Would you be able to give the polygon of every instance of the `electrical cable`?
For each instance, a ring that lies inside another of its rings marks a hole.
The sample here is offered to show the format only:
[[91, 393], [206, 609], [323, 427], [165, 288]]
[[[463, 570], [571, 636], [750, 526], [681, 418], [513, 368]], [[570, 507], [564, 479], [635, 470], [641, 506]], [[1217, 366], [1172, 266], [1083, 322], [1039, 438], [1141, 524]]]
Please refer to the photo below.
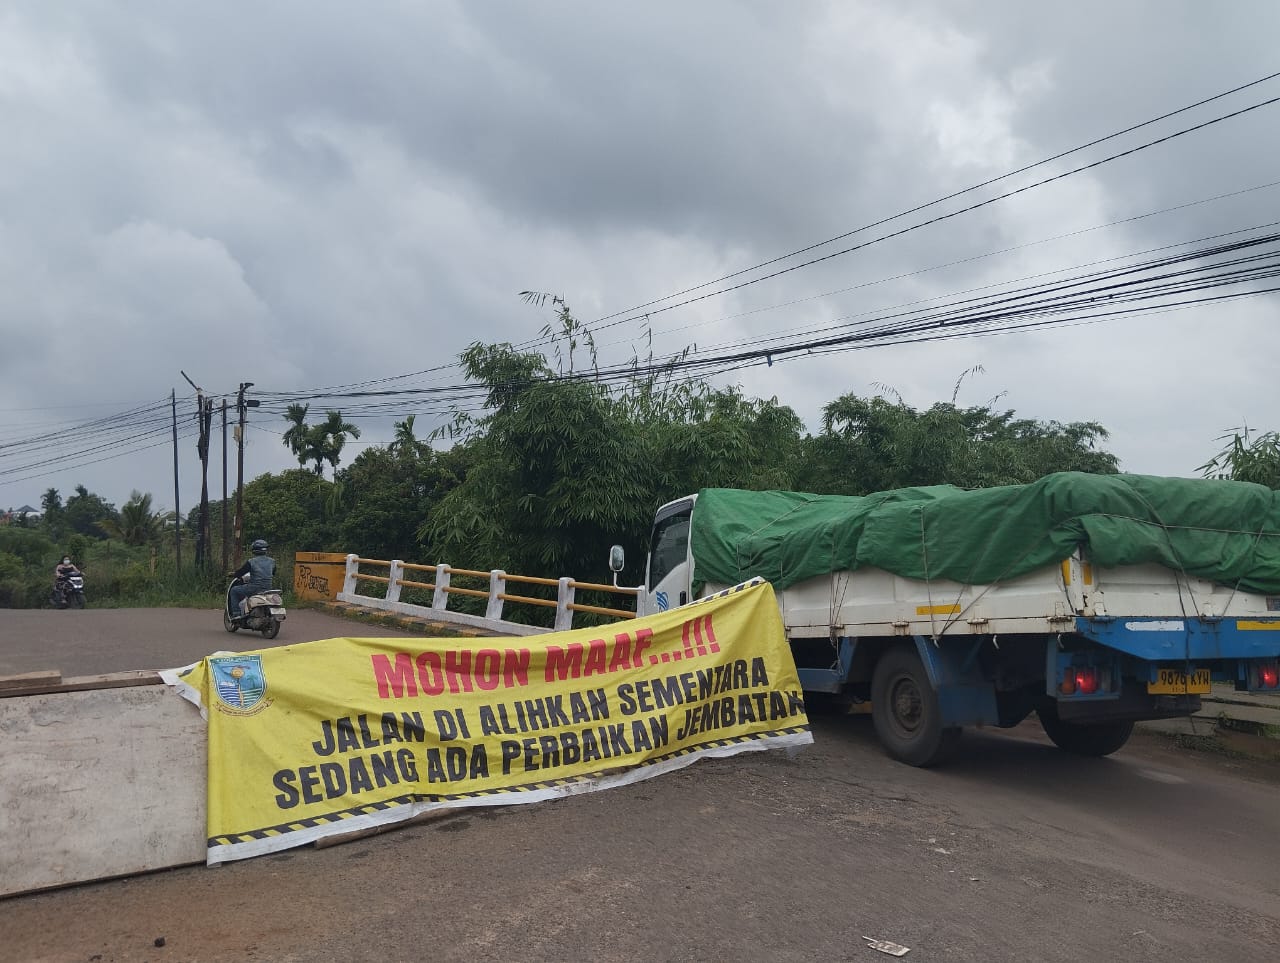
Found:
[[[1242, 91], [1280, 77], [1278, 71], [1195, 102], [1137, 124], [1101, 137], [963, 189], [841, 234], [760, 263], [644, 303], [596, 319], [587, 327], [598, 331], [597, 325], [625, 314], [630, 315], [660, 303], [783, 261], [882, 225], [1047, 164]], [[1139, 150], [1172, 138], [1163, 138], [1134, 149]], [[1173, 137], [1199, 129], [1205, 124], [1176, 133]], [[1236, 116], [1241, 111], [1210, 121], [1210, 123]], [[1274, 99], [1247, 109], [1272, 103]], [[1119, 154], [1098, 163], [1126, 155]]]

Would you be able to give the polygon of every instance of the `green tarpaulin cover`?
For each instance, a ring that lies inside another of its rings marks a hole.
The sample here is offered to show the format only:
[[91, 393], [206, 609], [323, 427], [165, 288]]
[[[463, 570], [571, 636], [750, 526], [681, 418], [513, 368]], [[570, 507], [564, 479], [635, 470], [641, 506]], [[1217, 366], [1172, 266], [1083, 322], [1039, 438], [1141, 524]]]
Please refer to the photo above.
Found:
[[1251, 483], [1128, 475], [1095, 475], [1074, 472], [1053, 474], [1031, 484], [967, 491], [949, 486], [907, 488], [859, 497], [782, 492], [702, 489], [694, 510], [691, 536], [696, 580], [732, 584], [760, 575], [779, 588], [835, 571], [874, 567], [914, 579], [946, 579], [968, 584], [1000, 582], [1064, 560], [1083, 542], [1089, 560], [1104, 567], [1151, 562], [1251, 592], [1280, 594], [1280, 493]]

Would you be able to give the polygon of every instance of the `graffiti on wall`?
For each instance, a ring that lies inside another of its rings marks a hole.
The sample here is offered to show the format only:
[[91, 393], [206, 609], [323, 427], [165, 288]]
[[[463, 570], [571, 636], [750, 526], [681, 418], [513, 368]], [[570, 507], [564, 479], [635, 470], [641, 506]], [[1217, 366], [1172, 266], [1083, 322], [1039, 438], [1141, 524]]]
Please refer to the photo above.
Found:
[[316, 600], [333, 600], [342, 589], [345, 575], [345, 567], [344, 556], [334, 554], [326, 557], [320, 553], [298, 553], [294, 567], [294, 592], [298, 597]]

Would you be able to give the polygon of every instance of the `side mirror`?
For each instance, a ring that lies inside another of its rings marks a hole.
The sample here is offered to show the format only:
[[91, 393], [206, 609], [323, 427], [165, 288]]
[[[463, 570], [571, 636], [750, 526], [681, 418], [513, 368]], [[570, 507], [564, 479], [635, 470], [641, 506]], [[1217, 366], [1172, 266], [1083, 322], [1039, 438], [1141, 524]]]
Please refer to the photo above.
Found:
[[621, 545], [615, 545], [610, 548], [608, 563], [610, 571], [616, 574], [621, 572], [625, 566], [625, 554]]

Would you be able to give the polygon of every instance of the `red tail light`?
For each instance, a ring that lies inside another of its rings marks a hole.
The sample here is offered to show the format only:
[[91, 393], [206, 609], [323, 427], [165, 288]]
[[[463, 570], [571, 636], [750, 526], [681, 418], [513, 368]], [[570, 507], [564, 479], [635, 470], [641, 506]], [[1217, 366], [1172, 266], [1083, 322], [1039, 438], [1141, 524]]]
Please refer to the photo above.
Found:
[[1075, 669], [1075, 687], [1081, 694], [1093, 694], [1097, 692], [1099, 685], [1098, 669], [1092, 667]]

